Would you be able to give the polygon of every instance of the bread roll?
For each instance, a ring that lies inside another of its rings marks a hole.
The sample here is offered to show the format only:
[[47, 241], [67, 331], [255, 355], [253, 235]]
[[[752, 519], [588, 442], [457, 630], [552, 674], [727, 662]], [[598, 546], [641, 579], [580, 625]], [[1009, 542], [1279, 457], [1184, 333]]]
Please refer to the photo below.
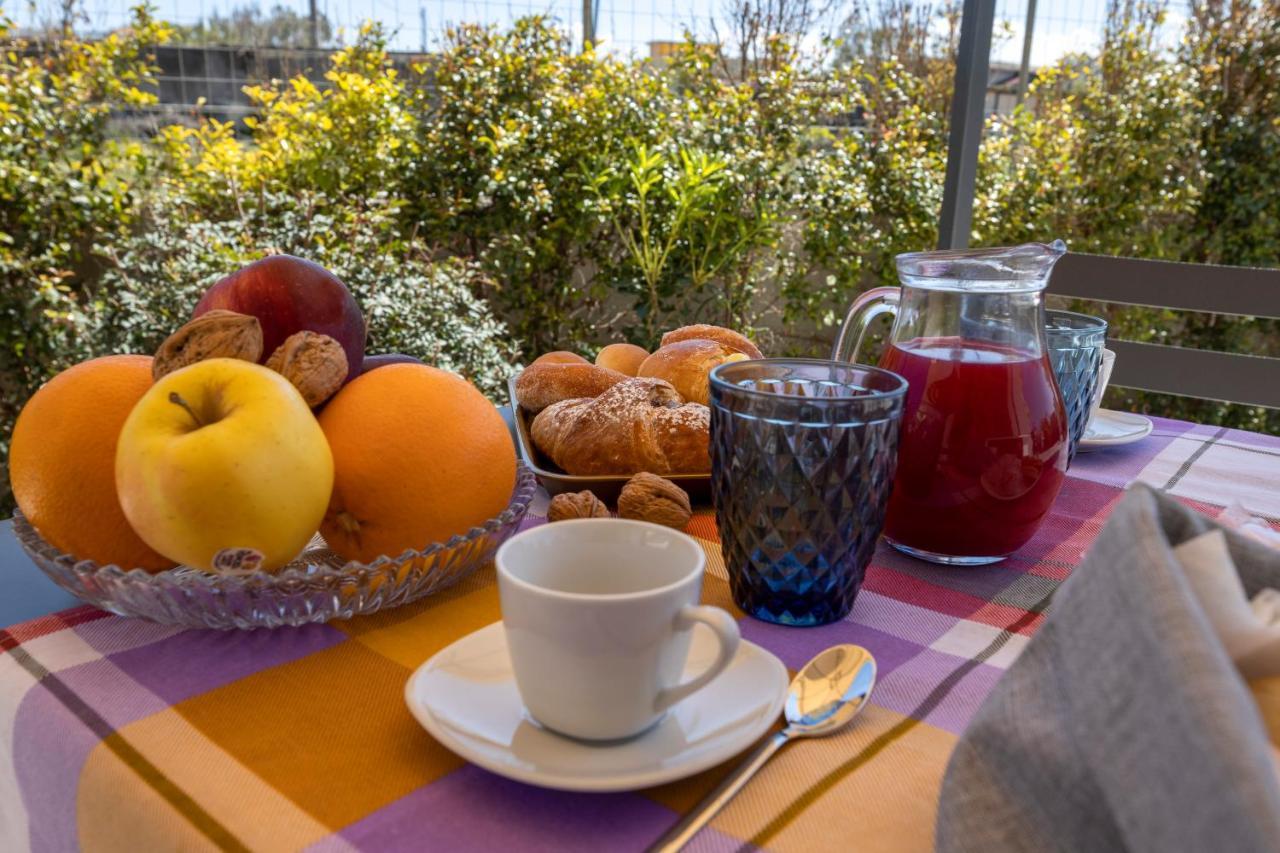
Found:
[[682, 327], [664, 334], [661, 343], [662, 347], [685, 340], [700, 339], [715, 341], [755, 359], [764, 357], [754, 343], [738, 332], [722, 327], [704, 324], [698, 324]]
[[548, 407], [535, 418], [530, 429], [534, 444], [558, 466], [571, 475], [628, 475], [646, 471], [655, 474], [697, 474], [710, 472], [709, 444], [710, 422], [708, 407], [684, 401], [671, 385], [661, 380], [636, 378], [623, 381], [593, 399], [566, 400]]
[[690, 339], [663, 346], [649, 357], [640, 367], [638, 376], [662, 379], [670, 383], [686, 400], [704, 405], [709, 404], [709, 372], [722, 363], [749, 359], [748, 355], [712, 340]]
[[578, 354], [566, 351], [551, 351], [540, 356], [531, 364], [550, 363], [589, 364], [589, 360]]
[[583, 360], [583, 363], [560, 363], [552, 361], [535, 362], [523, 371], [516, 380], [515, 388], [517, 401], [521, 408], [536, 413], [557, 402], [568, 399], [595, 397], [614, 385], [628, 378], [622, 373], [597, 366]]
[[641, 364], [650, 354], [647, 350], [634, 344], [624, 343], [616, 343], [605, 346], [596, 357], [595, 364], [599, 366], [615, 370], [632, 377], [636, 376]]

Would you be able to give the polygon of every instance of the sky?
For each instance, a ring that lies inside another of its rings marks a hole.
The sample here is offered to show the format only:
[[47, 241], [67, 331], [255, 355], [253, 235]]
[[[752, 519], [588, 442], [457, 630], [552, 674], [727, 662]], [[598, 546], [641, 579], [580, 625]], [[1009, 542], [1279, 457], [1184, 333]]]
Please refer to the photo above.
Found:
[[[350, 32], [366, 19], [379, 19], [393, 35], [394, 49], [415, 50], [434, 47], [447, 26], [462, 22], [480, 22], [504, 25], [524, 15], [547, 14], [575, 35], [582, 32], [582, 0], [318, 0], [319, 9], [338, 27]], [[691, 30], [705, 40], [710, 40], [712, 19], [723, 18], [727, 0], [595, 0], [599, 5], [597, 35], [609, 49], [621, 54], [647, 55], [650, 40], [679, 40], [685, 30]], [[1032, 43], [1032, 66], [1049, 64], [1068, 51], [1090, 49], [1099, 43], [1105, 20], [1106, 0], [1038, 0]], [[991, 61], [1015, 64], [1020, 60], [1027, 0], [997, 0], [997, 31]], [[226, 13], [255, 0], [154, 0], [160, 18], [183, 24], [193, 24], [216, 12]], [[85, 0], [90, 30], [103, 31], [119, 26], [128, 20], [128, 7], [137, 0]], [[52, 0], [18, 4], [0, 2], [21, 24], [29, 24], [58, 4]], [[259, 7], [288, 6], [305, 15], [308, 0], [257, 0]], [[1182, 20], [1176, 10], [1181, 4], [1174, 0], [1167, 30], [1175, 34]]]

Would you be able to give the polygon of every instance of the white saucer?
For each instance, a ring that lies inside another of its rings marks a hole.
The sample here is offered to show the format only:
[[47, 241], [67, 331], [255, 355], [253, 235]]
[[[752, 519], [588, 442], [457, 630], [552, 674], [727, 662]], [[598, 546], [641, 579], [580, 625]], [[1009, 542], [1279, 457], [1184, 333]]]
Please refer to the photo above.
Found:
[[1131, 444], [1144, 438], [1152, 432], [1154, 425], [1150, 419], [1142, 415], [1103, 409], [1098, 409], [1088, 424], [1078, 446], [1078, 450]]
[[[728, 759], [756, 742], [780, 716], [789, 683], [786, 669], [777, 656], [743, 639], [731, 665], [708, 685], [671, 708], [657, 726], [631, 740], [598, 744], [575, 740], [546, 730], [530, 719], [522, 705], [512, 673], [504, 628], [500, 621], [456, 641], [417, 669], [406, 684], [405, 695], [410, 712], [439, 742], [458, 755], [496, 774], [542, 787], [576, 791], [615, 791], [640, 789], [687, 777]], [[715, 660], [718, 646], [709, 628], [695, 626], [684, 678], [701, 672]]]

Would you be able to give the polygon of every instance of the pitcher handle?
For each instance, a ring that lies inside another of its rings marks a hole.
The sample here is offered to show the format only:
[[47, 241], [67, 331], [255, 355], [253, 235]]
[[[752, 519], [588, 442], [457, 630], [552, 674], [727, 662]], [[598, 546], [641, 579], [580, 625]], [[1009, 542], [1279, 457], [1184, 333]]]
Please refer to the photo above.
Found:
[[879, 316], [887, 313], [896, 315], [900, 299], [900, 288], [885, 286], [871, 289], [859, 295], [850, 308], [833, 349], [832, 360], [851, 363], [857, 362], [857, 356], [870, 323]]

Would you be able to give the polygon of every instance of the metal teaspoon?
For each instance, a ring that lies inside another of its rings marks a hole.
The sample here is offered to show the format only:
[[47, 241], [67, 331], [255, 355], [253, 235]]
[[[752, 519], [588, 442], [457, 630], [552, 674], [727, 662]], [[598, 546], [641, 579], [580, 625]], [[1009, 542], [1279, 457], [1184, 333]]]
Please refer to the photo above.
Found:
[[784, 711], [787, 726], [762, 743], [725, 779], [692, 810], [649, 848], [649, 853], [674, 853], [684, 847], [745, 785], [748, 780], [786, 743], [793, 738], [820, 737], [832, 733], [852, 720], [863, 708], [876, 681], [876, 663], [870, 652], [860, 646], [843, 644], [826, 649], [815, 657], [796, 675], [789, 688]]

